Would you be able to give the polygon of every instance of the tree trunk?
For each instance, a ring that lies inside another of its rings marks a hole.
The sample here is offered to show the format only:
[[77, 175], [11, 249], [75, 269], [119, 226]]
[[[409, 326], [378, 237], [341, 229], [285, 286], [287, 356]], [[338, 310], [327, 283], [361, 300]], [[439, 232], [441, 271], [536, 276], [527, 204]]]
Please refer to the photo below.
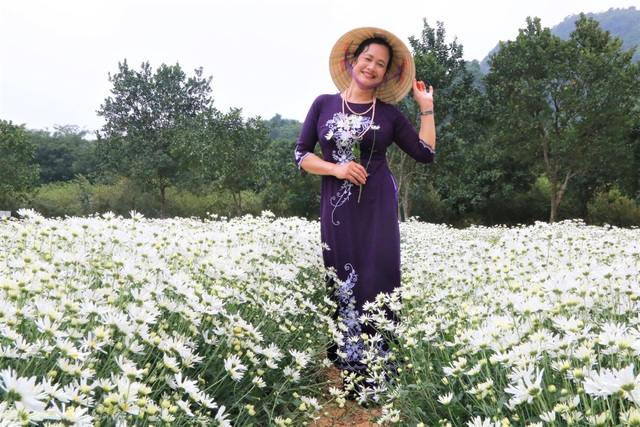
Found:
[[407, 220], [410, 216], [411, 201], [409, 195], [411, 189], [411, 185], [406, 185], [402, 188], [401, 199], [403, 216], [398, 218], [402, 221]]
[[163, 220], [165, 218], [166, 202], [166, 187], [164, 186], [160, 186], [160, 216]]
[[559, 204], [560, 201], [555, 191], [552, 191], [550, 207], [550, 213], [549, 224], [553, 224], [557, 215], [557, 208]]
[[398, 218], [401, 222], [402, 220], [403, 210], [402, 206], [401, 199], [400, 187], [398, 185], [398, 201], [397, 212]]
[[399, 150], [398, 151], [397, 156], [392, 157], [390, 165], [394, 174], [394, 178], [396, 182], [398, 198], [398, 218], [402, 221], [406, 220], [409, 216], [410, 204], [409, 194], [411, 189], [414, 164], [412, 164], [411, 159], [407, 154]]
[[566, 173], [564, 180], [559, 189], [558, 186], [557, 177], [553, 176], [553, 181], [550, 180], [551, 186], [551, 197], [550, 216], [549, 223], [554, 223], [557, 217], [557, 213], [558, 207], [566, 191], [569, 181], [573, 175], [570, 171]]
[[236, 212], [236, 216], [240, 216], [242, 212], [242, 202], [241, 193], [239, 192], [232, 192], [232, 196], [234, 201], [234, 205]]

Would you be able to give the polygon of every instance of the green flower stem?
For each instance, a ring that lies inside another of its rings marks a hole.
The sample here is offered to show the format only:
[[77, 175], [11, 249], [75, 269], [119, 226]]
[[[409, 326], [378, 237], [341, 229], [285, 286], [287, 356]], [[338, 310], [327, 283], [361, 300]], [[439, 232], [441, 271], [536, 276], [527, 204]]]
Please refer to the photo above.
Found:
[[[368, 169], [372, 156], [375, 146], [375, 139], [376, 133], [374, 129], [374, 134], [372, 148], [370, 152], [369, 158], [367, 164], [365, 168], [365, 171], [368, 171]], [[358, 199], [358, 203], [360, 203], [360, 200], [362, 192], [362, 188], [364, 184], [361, 184], [360, 186]], [[368, 172], [367, 175], [368, 177]]]

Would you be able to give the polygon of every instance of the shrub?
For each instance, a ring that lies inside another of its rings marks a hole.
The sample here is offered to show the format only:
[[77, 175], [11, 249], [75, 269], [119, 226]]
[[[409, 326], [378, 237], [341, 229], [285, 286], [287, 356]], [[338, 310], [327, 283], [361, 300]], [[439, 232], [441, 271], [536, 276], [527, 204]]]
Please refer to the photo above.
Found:
[[79, 196], [78, 185], [72, 182], [57, 182], [44, 185], [38, 188], [27, 207], [31, 208], [47, 217], [80, 216], [84, 214], [81, 199]]
[[[71, 182], [43, 184], [34, 195], [31, 202], [20, 207], [33, 209], [46, 217], [85, 216], [110, 212], [127, 218], [132, 210], [151, 218], [160, 217], [158, 195], [143, 191], [128, 179], [123, 178], [110, 185], [90, 183], [86, 178], [80, 176]], [[237, 215], [234, 201], [232, 195], [225, 191], [202, 195], [196, 195], [186, 190], [168, 187], [166, 195], [166, 217], [190, 217], [207, 218], [211, 213], [223, 217], [233, 217], [248, 214], [259, 215], [263, 209], [263, 203], [259, 196], [251, 192], [242, 192], [242, 215]]]
[[599, 192], [588, 205], [588, 213], [590, 222], [595, 225], [605, 225], [605, 224], [622, 227], [640, 226], [640, 207], [632, 200], [624, 196], [618, 189], [614, 188], [608, 191]]

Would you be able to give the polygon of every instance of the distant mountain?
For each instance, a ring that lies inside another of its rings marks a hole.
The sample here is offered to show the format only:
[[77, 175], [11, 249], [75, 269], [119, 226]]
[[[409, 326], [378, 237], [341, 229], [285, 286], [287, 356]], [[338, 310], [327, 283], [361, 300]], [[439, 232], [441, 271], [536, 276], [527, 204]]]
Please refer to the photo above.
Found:
[[[587, 17], [595, 19], [599, 24], [602, 29], [610, 32], [613, 37], [618, 36], [623, 42], [623, 49], [628, 50], [635, 46], [634, 61], [640, 61], [640, 11], [631, 5], [631, 7], [622, 9], [612, 8], [605, 12], [595, 13], [584, 13]], [[567, 17], [560, 23], [550, 29], [552, 34], [556, 35], [565, 40], [569, 38], [570, 34], [575, 28], [575, 22], [579, 19], [580, 15], [576, 14]], [[488, 62], [489, 56], [499, 49], [499, 42], [480, 63], [481, 71], [486, 74], [489, 70]], [[546, 25], [543, 21], [542, 26]]]
[[[598, 21], [601, 28], [610, 32], [614, 36], [618, 36], [623, 42], [623, 49], [628, 50], [635, 46], [637, 50], [634, 55], [634, 61], [640, 61], [640, 11], [633, 7], [626, 9], [618, 9], [610, 8], [608, 11], [599, 13], [587, 13], [585, 15]], [[579, 20], [579, 15], [566, 17], [564, 21], [552, 28], [552, 33], [566, 40], [575, 28], [575, 21]]]

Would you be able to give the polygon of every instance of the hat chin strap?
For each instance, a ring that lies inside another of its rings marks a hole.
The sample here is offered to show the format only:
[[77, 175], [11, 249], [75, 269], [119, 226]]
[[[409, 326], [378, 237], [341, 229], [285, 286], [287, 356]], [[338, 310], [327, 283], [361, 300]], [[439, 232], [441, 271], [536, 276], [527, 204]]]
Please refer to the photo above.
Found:
[[357, 78], [355, 74], [352, 66], [349, 61], [345, 58], [345, 62], [348, 69], [353, 79], [361, 90], [372, 90], [381, 85], [387, 81], [387, 79], [384, 79], [379, 83], [372, 85], [367, 85], [363, 83]]

